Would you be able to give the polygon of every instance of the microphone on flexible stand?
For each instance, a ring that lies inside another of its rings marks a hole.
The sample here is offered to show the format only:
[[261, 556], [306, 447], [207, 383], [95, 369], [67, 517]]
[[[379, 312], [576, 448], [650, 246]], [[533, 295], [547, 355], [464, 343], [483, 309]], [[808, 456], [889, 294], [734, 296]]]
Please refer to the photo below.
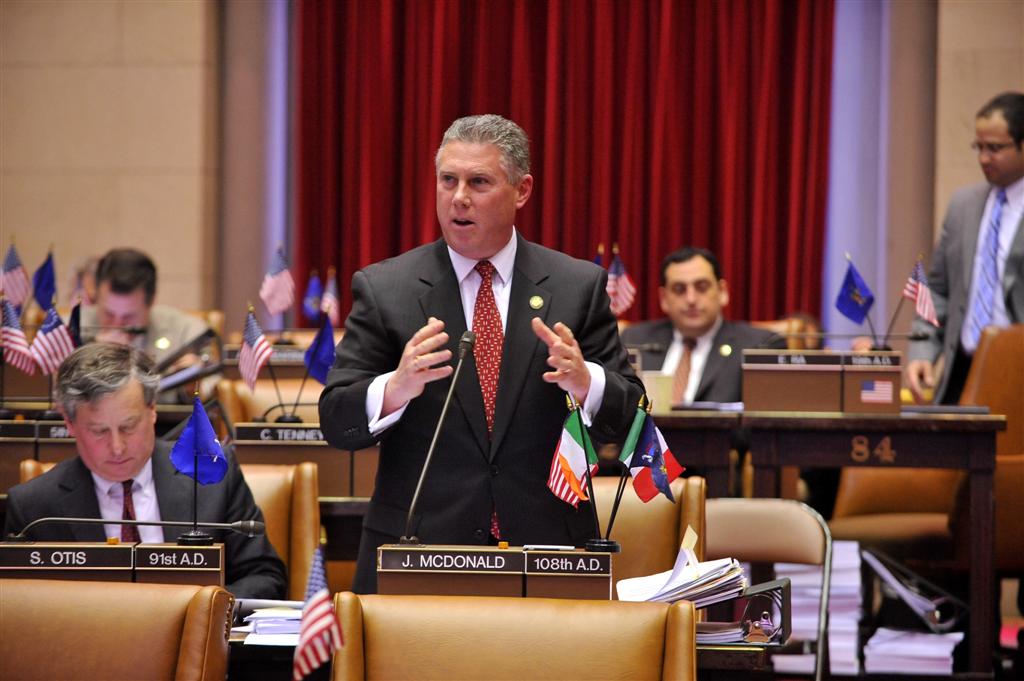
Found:
[[419, 539], [412, 534], [412, 524], [420, 493], [445, 420], [464, 361], [467, 355], [471, 353], [475, 344], [476, 336], [472, 330], [466, 330], [460, 338], [458, 350], [458, 358], [447, 395], [444, 402], [421, 472], [408, 512], [405, 531], [400, 540], [400, 544], [420, 544]]
[[[15, 542], [26, 542], [31, 541], [26, 534], [33, 528], [41, 525], [58, 523], [73, 524], [116, 524], [142, 526], [177, 527], [200, 527], [230, 531], [252, 537], [263, 534], [265, 530], [265, 523], [257, 520], [243, 520], [230, 523], [212, 523], [184, 521], [146, 521], [121, 519], [113, 520], [98, 518], [56, 517], [44, 517], [32, 521], [19, 532], [10, 534], [6, 537], [6, 541]], [[184, 542], [179, 539], [178, 543], [182, 545], [195, 545], [194, 543]]]

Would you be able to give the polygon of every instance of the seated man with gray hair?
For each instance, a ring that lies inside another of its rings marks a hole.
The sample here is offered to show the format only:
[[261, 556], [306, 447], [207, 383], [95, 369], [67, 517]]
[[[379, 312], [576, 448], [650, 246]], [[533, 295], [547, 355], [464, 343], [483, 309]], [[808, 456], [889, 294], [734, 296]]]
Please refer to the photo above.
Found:
[[[155, 439], [155, 397], [158, 378], [152, 371], [152, 359], [130, 346], [97, 342], [79, 348], [65, 360], [58, 372], [55, 394], [69, 432], [75, 439], [78, 455], [60, 463], [42, 476], [9, 489], [4, 535], [20, 531], [33, 520], [45, 517], [104, 518], [108, 524], [42, 524], [28, 533], [33, 541], [102, 541], [111, 536], [127, 542], [172, 542], [187, 528], [121, 525], [121, 519], [191, 521], [194, 483], [189, 476], [178, 474], [170, 459], [171, 443]], [[283, 599], [287, 583], [284, 565], [265, 535], [247, 537], [237, 533], [214, 532], [214, 539], [225, 544], [226, 587], [238, 597]], [[198, 520], [207, 522], [264, 521], [231, 451], [226, 451], [229, 467], [224, 480], [198, 489]]]

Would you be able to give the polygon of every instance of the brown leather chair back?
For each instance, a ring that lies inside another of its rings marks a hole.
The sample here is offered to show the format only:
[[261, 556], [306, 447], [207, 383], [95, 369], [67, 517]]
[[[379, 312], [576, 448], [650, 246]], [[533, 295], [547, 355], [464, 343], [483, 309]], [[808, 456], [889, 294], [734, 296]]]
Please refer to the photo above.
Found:
[[[644, 504], [632, 489], [632, 480], [627, 480], [610, 538], [621, 543], [621, 552], [613, 557], [613, 577], [616, 582], [622, 579], [651, 575], [672, 569], [688, 524], [698, 533], [698, 544], [694, 549], [700, 559], [704, 556], [706, 483], [703, 477], [693, 476], [686, 478], [678, 478], [670, 485], [677, 503], [672, 503], [662, 494]], [[601, 476], [593, 479], [602, 532], [606, 533], [619, 478]]]
[[[289, 579], [288, 598], [294, 600], [304, 600], [314, 549], [319, 545], [320, 527], [317, 466], [313, 463], [305, 462], [297, 465], [277, 464], [240, 464], [241, 470], [264, 517], [268, 539], [280, 556], [288, 570]], [[20, 462], [21, 483], [35, 478], [52, 468], [56, 464], [27, 459]]]
[[804, 315], [794, 315], [773, 320], [759, 320], [749, 322], [752, 326], [773, 332], [786, 339], [787, 348], [791, 350], [812, 349], [821, 349], [822, 339], [818, 335], [821, 331], [820, 325], [811, 317]]
[[[266, 379], [256, 380], [255, 390], [251, 390], [242, 379], [233, 381], [235, 394], [240, 407], [241, 421], [251, 422], [266, 415], [266, 420], [272, 422], [283, 413], [290, 413], [302, 384], [302, 378], [278, 378], [276, 388], [273, 381]], [[319, 414], [317, 404], [322, 387], [313, 379], [307, 379], [302, 389], [301, 401], [296, 413], [307, 423], [319, 423]], [[284, 410], [274, 406], [279, 403], [278, 390], [286, 406]]]
[[69, 679], [107, 681], [113, 679], [173, 679], [185, 681], [223, 681], [226, 673], [233, 598], [223, 587], [209, 586], [46, 580], [0, 580], [0, 678], [15, 680]]
[[315, 463], [306, 462], [296, 465], [272, 464], [242, 464], [241, 468], [257, 504], [262, 510], [266, 524], [267, 537], [285, 563], [289, 578], [288, 598], [294, 600], [304, 600], [314, 550], [319, 545], [320, 531], [317, 468]]
[[365, 595], [343, 592], [335, 595], [335, 607], [343, 630], [344, 646], [334, 654], [332, 676], [335, 681], [404, 679], [408, 681], [464, 679], [491, 680], [614, 678], [644, 681], [696, 679], [695, 616], [691, 602], [671, 604], [537, 598]]

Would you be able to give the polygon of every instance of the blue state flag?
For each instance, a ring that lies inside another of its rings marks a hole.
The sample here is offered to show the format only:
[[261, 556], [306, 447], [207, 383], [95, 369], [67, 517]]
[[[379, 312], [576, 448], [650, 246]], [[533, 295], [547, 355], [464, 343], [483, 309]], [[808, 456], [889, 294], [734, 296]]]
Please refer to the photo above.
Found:
[[43, 310], [49, 309], [53, 304], [56, 293], [55, 272], [52, 253], [48, 253], [47, 257], [43, 264], [37, 269], [33, 275], [33, 295], [39, 306]]
[[315, 323], [319, 321], [321, 316], [321, 299], [323, 295], [323, 285], [315, 269], [310, 276], [302, 302], [302, 310], [305, 317], [310, 323]]
[[840, 291], [835, 303], [837, 310], [852, 321], [859, 324], [863, 323], [874, 301], [874, 295], [851, 261], [848, 266]]
[[333, 329], [329, 318], [325, 315], [320, 329], [304, 357], [304, 361], [309, 371], [309, 375], [313, 377], [322, 384], [326, 385], [328, 372], [334, 364], [335, 352]]
[[228, 466], [226, 458], [207, 414], [199, 398], [195, 396], [192, 414], [186, 426], [171, 451], [170, 458], [177, 471], [195, 479], [201, 484], [205, 485], [219, 482], [225, 477]]

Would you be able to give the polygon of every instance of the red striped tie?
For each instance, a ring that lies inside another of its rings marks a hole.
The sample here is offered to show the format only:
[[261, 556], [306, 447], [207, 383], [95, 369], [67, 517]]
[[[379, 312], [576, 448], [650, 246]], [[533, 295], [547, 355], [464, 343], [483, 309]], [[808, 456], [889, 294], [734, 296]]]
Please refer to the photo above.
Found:
[[[122, 481], [123, 493], [123, 510], [122, 519], [129, 520], [136, 520], [132, 494], [133, 479]], [[121, 524], [121, 541], [126, 542], [137, 543], [141, 541], [137, 526]]]

